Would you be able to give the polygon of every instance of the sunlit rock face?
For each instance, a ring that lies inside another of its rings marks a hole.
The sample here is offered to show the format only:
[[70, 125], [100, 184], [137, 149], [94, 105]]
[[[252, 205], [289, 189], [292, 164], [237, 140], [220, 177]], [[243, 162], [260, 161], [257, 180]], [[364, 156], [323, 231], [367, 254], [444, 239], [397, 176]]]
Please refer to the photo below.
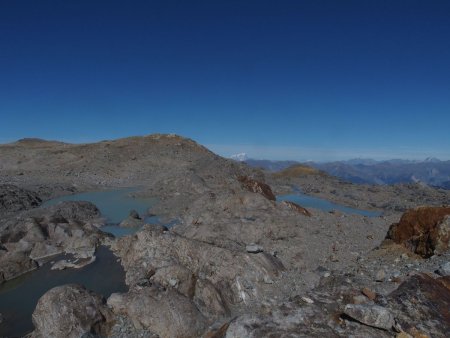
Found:
[[[247, 303], [259, 299], [263, 293], [261, 289], [264, 285], [277, 278], [284, 269], [282, 264], [277, 258], [265, 253], [251, 254], [226, 249], [203, 242], [156, 229], [145, 225], [144, 228], [134, 236], [124, 237], [114, 244], [114, 250], [120, 256], [126, 271], [126, 281], [128, 285], [144, 285], [150, 282], [156, 282], [166, 287], [176, 289], [181, 293], [191, 297], [197, 294], [197, 299], [205, 303], [211, 303], [211, 311], [225, 313], [226, 304]], [[214, 301], [206, 301], [202, 298], [214, 299]], [[213, 297], [206, 294], [214, 293]], [[192, 281], [195, 275], [196, 282]], [[208, 291], [203, 290], [208, 287]]]
[[242, 183], [243, 187], [252, 192], [261, 194], [262, 195], [268, 199], [274, 201], [276, 200], [275, 196], [272, 191], [271, 187], [265, 183], [262, 182], [251, 178], [247, 176], [242, 176], [237, 179]]
[[164, 291], [154, 287], [147, 287], [133, 290], [125, 294], [114, 294], [109, 297], [108, 304], [116, 314], [120, 314], [128, 316], [132, 321], [135, 327], [142, 329], [149, 329], [160, 337], [169, 337], [180, 338], [199, 337], [206, 328], [207, 321], [190, 299], [173, 290], [169, 289]]
[[429, 257], [435, 254], [443, 253], [448, 249], [450, 236], [450, 207], [420, 207], [406, 211], [398, 223], [392, 224], [387, 235], [387, 239], [391, 239], [395, 242], [404, 245], [409, 249], [425, 258]]
[[289, 201], [282, 201], [281, 204], [287, 208], [295, 211], [299, 213], [309, 217], [313, 215], [305, 208], [296, 203]]

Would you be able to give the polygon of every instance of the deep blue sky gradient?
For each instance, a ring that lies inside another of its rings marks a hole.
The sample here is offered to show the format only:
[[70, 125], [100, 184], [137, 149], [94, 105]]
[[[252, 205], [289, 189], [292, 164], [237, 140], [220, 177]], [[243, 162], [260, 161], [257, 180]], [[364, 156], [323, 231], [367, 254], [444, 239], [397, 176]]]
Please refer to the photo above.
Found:
[[190, 137], [224, 155], [246, 150], [252, 158], [327, 159], [362, 157], [388, 158], [393, 157], [420, 158], [432, 156], [450, 160], [450, 1], [381, 0], [239, 1], [186, 1], [0, 0], [0, 142], [8, 142], [24, 137], [37, 137], [75, 142], [83, 142], [154, 133], [176, 133]]

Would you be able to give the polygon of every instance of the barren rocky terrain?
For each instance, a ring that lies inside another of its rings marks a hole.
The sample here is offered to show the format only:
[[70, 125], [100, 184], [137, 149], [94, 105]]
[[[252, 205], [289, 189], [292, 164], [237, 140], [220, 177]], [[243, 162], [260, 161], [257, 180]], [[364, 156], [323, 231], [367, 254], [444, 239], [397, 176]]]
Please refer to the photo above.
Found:
[[[106, 299], [79, 285], [64, 285], [51, 289], [40, 298], [32, 317], [35, 330], [28, 335], [35, 337], [293, 337], [448, 337], [450, 330], [450, 208], [449, 192], [419, 185], [377, 186], [351, 184], [309, 168], [292, 168], [273, 175], [218, 156], [191, 140], [174, 135], [151, 135], [89, 144], [77, 145], [28, 139], [0, 146], [0, 283], [42, 266], [54, 254], [71, 253], [82, 266], [95, 258], [95, 250], [101, 245], [110, 246], [124, 268], [128, 292], [114, 293]], [[41, 202], [60, 195], [118, 187], [140, 187], [133, 195], [158, 198], [150, 212], [166, 220], [177, 219], [177, 224], [169, 228], [161, 224], [145, 224], [136, 234], [115, 238], [101, 231], [102, 219], [96, 206], [85, 202], [67, 202], [50, 207], [40, 207]], [[275, 196], [297, 188], [307, 194], [318, 196], [349, 206], [383, 211], [380, 217], [369, 217], [302, 207], [293, 203], [276, 201]]]
[[291, 192], [293, 187], [297, 187], [304, 193], [358, 208], [367, 209], [383, 210], [386, 213], [401, 212], [419, 205], [432, 205], [439, 206], [448, 204], [450, 197], [450, 191], [443, 189], [428, 186], [424, 184], [417, 183], [386, 185], [364, 184], [354, 184], [335, 177], [331, 176], [324, 172], [304, 165], [295, 165], [276, 173], [268, 173], [267, 178], [276, 193], [284, 193]]

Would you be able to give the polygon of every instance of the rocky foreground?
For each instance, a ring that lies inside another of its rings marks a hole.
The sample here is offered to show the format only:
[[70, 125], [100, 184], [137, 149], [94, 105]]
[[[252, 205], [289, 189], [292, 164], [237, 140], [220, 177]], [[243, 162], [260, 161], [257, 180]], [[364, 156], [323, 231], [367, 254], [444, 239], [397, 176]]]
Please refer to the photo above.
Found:
[[[0, 146], [1, 217], [0, 228], [0, 283], [36, 268], [48, 257], [57, 253], [72, 253], [82, 262], [95, 256], [95, 248], [102, 244], [109, 245], [125, 269], [129, 292], [113, 294], [106, 299], [78, 285], [66, 285], [54, 288], [41, 297], [33, 314], [34, 330], [31, 337], [291, 337], [448, 337], [450, 332], [450, 207], [419, 207], [425, 201], [430, 205], [450, 204], [450, 199], [445, 192], [429, 188], [355, 186], [309, 172], [265, 177], [262, 172], [219, 157], [192, 141], [177, 136], [155, 135], [86, 145], [73, 145], [35, 140]], [[159, 198], [160, 203], [150, 211], [168, 219], [178, 218], [178, 224], [169, 229], [161, 225], [146, 224], [134, 235], [114, 239], [100, 231], [101, 221], [96, 206], [81, 202], [64, 203], [50, 208], [38, 208], [42, 200], [65, 193], [120, 186], [141, 186], [139, 194]], [[383, 216], [373, 218], [304, 208], [293, 203], [276, 201], [274, 192], [288, 191], [294, 183], [305, 192], [324, 186], [324, 182], [332, 182], [336, 202], [353, 200], [352, 206], [368, 206], [385, 212]], [[411, 192], [421, 189], [416, 198]]]

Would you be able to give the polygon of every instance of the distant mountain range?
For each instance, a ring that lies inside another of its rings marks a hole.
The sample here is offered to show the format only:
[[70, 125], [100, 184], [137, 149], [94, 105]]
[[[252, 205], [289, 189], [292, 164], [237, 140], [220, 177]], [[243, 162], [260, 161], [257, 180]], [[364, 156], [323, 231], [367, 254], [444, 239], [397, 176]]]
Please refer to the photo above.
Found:
[[[428, 185], [441, 187], [446, 189], [450, 189], [450, 161], [444, 161], [434, 158], [428, 158], [422, 161], [396, 159], [384, 161], [378, 161], [370, 159], [354, 159], [343, 161], [328, 162], [324, 163], [310, 162], [302, 163], [343, 179], [355, 183], [387, 184], [421, 182]], [[295, 161], [275, 161], [263, 160], [245, 159], [244, 161], [252, 167], [256, 167], [275, 172], [300, 163]]]

